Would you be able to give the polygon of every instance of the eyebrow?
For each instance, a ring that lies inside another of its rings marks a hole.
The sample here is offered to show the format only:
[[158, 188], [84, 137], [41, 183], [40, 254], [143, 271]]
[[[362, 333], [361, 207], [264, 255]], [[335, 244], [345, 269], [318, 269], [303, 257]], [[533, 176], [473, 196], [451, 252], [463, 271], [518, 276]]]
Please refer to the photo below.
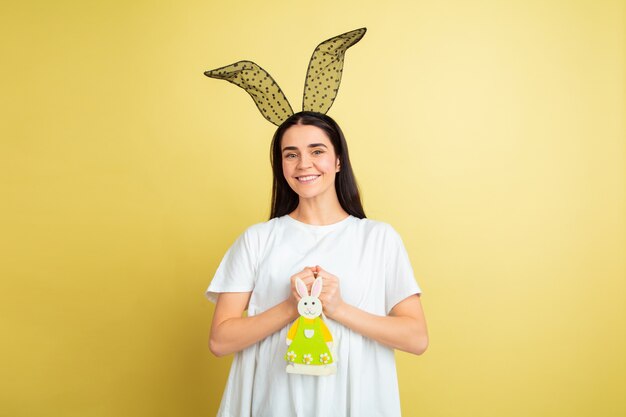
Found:
[[[327, 149], [328, 149], [326, 145], [322, 143], [314, 143], [307, 145], [307, 148], [323, 147]], [[282, 152], [289, 150], [298, 150], [298, 148], [294, 146], [289, 146], [282, 149]]]

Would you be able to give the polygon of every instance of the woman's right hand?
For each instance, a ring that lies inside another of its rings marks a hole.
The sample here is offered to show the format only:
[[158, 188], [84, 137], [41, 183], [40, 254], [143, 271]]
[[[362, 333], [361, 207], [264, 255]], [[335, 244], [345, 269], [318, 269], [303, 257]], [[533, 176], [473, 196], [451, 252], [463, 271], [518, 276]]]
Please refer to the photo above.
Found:
[[296, 289], [296, 278], [300, 278], [306, 286], [309, 293], [315, 278], [316, 271], [315, 267], [305, 267], [303, 270], [295, 274], [290, 278], [291, 284], [291, 295], [290, 299], [293, 303], [296, 308], [298, 303], [301, 298]]
[[290, 278], [291, 282], [291, 295], [284, 301], [259, 314], [244, 317], [243, 313], [247, 308], [252, 292], [229, 292], [221, 293], [218, 297], [212, 323], [210, 341], [210, 349], [217, 357], [240, 351], [280, 330], [298, 318], [297, 304], [301, 298], [295, 288], [295, 278], [300, 278], [310, 291], [317, 269], [313, 267], [307, 267]]

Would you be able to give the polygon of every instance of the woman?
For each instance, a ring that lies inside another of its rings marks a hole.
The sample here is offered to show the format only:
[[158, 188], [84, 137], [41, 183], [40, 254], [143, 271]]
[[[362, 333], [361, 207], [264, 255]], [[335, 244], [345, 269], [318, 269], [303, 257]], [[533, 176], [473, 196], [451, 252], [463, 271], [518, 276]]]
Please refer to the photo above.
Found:
[[[271, 218], [268, 222], [252, 226], [237, 240], [224, 257], [206, 294], [216, 303], [210, 338], [210, 350], [218, 356], [236, 353], [219, 412], [220, 416], [290, 417], [297, 416], [398, 416], [400, 412], [393, 348], [420, 355], [425, 351], [428, 341], [426, 326], [419, 298], [420, 290], [415, 281], [408, 257], [398, 234], [386, 224], [366, 219], [350, 163], [346, 142], [339, 126], [328, 115], [312, 112], [299, 112], [288, 118], [276, 131], [272, 144], [273, 185]], [[294, 286], [298, 277], [310, 288], [315, 277], [323, 278], [323, 290], [319, 297], [336, 345], [337, 375], [326, 376], [292, 375], [285, 372], [285, 340], [289, 326], [298, 316], [297, 304], [300, 297]]]

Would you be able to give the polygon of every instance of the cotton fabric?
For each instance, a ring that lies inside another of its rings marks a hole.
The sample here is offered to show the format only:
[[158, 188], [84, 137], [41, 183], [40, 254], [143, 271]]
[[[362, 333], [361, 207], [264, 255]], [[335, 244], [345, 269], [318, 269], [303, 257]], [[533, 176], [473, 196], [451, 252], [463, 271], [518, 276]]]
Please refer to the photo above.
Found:
[[[350, 216], [335, 224], [320, 226], [305, 224], [286, 215], [248, 228], [236, 241], [225, 255], [205, 295], [214, 303], [221, 292], [251, 292], [248, 315], [257, 315], [290, 297], [290, 277], [308, 266], [318, 265], [339, 279], [342, 298], [345, 302], [372, 314], [387, 315], [396, 304], [412, 295], [421, 293], [401, 238], [392, 227], [384, 223]], [[287, 374], [285, 370], [286, 338], [288, 326], [235, 355], [218, 413], [218, 417], [349, 417], [391, 417], [400, 415], [400, 405], [393, 349], [365, 337], [330, 319], [325, 319], [336, 343], [336, 375], [318, 376]]]

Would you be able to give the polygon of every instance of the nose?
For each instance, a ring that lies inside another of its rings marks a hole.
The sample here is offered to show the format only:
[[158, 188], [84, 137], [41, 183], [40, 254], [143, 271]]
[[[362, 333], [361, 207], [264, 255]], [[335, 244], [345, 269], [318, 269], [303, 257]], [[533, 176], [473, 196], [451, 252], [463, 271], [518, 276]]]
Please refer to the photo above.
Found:
[[308, 168], [312, 166], [312, 162], [310, 156], [305, 153], [303, 153], [299, 159], [298, 162], [297, 168], [300, 169], [304, 169]]

